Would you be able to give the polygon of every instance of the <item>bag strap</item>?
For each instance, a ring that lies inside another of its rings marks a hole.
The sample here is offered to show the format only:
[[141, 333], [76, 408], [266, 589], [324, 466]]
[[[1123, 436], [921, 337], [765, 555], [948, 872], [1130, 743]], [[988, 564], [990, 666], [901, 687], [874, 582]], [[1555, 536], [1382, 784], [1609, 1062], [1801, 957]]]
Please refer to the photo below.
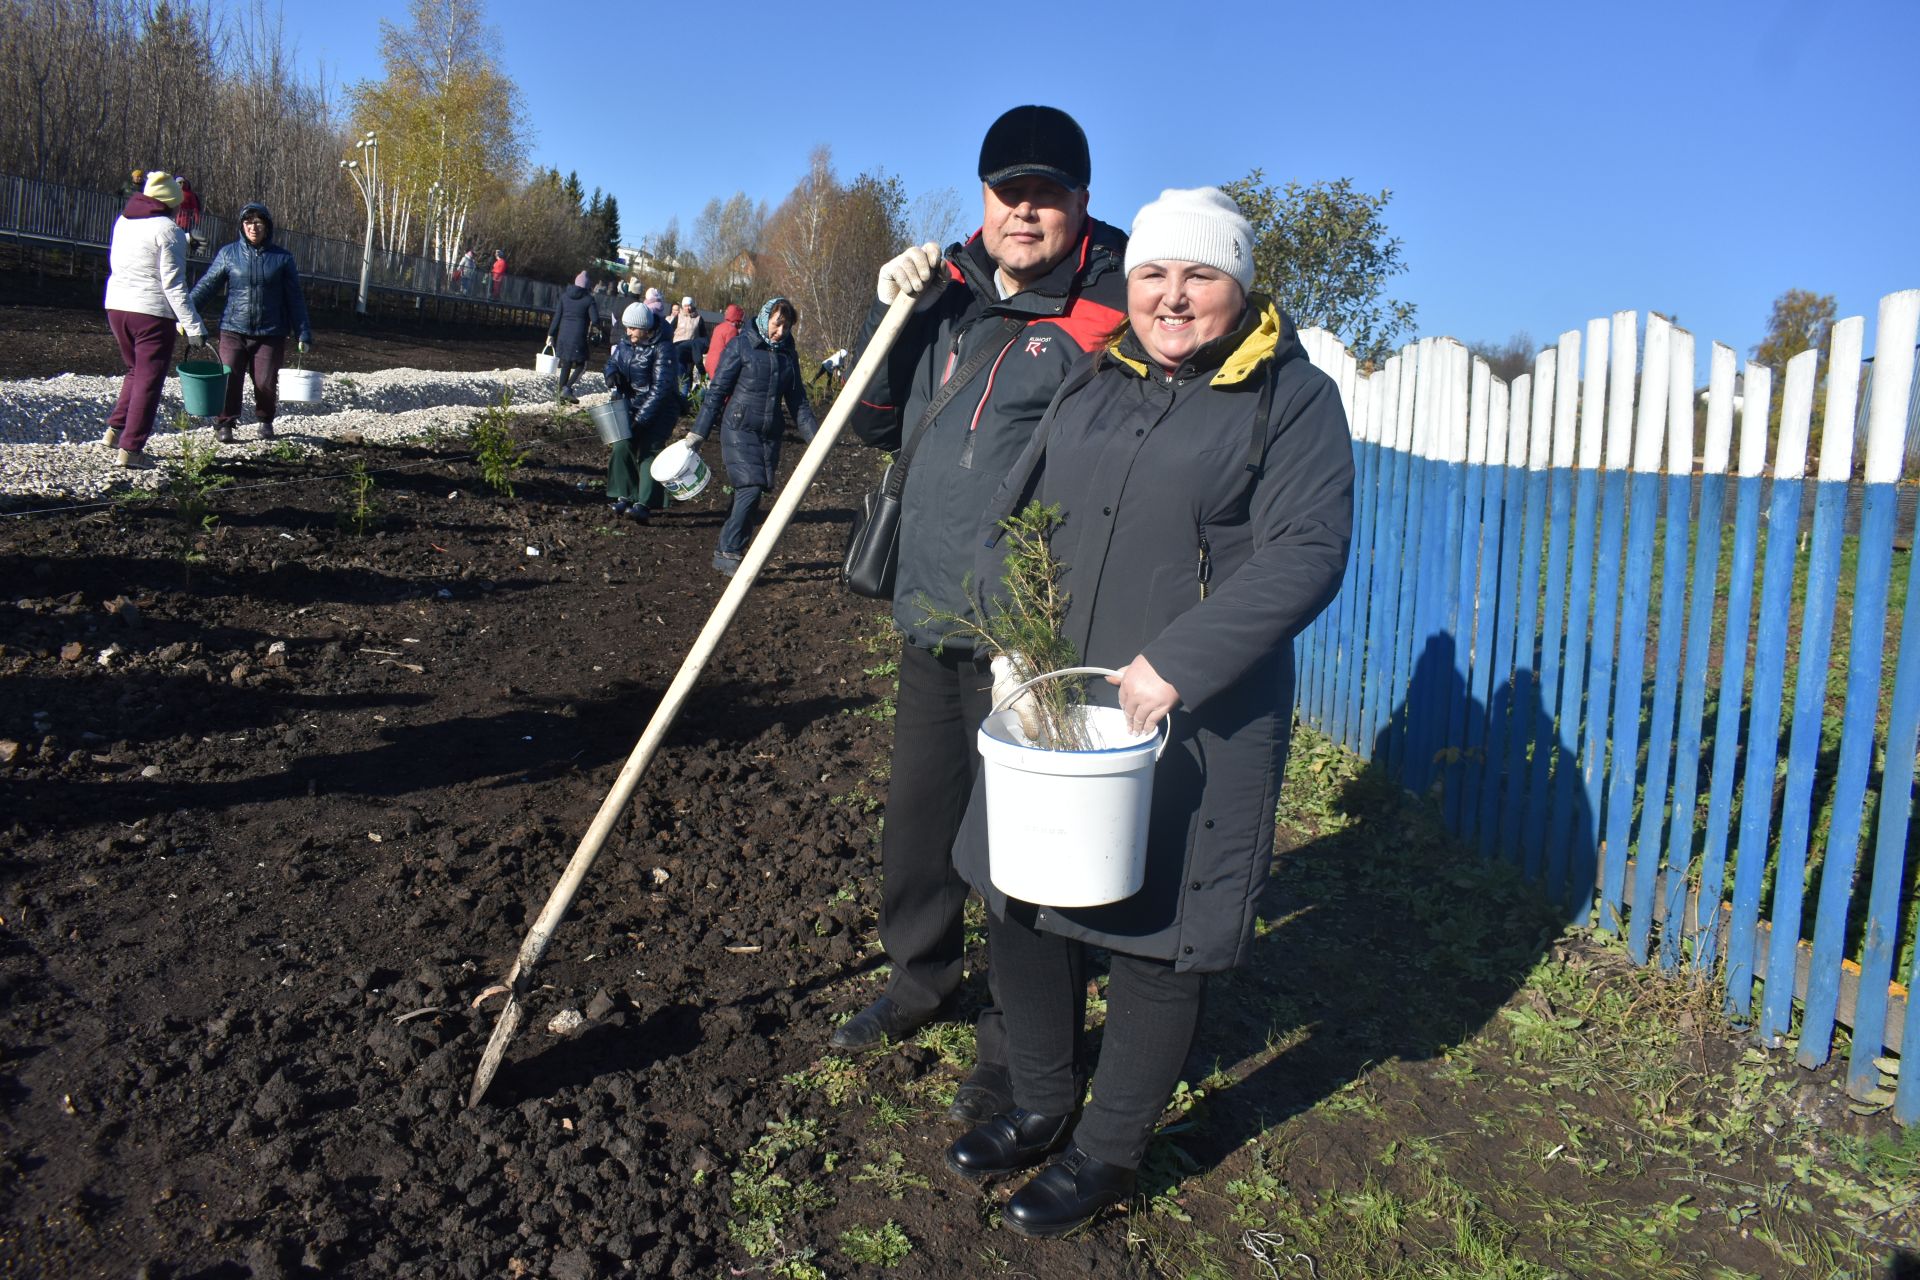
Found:
[[1275, 386], [1285, 366], [1294, 360], [1307, 358], [1304, 349], [1296, 346], [1290, 353], [1276, 360], [1266, 373], [1259, 393], [1258, 408], [1251, 430], [1246, 468], [1247, 473], [1256, 481], [1263, 475]]
[[1011, 341], [1027, 323], [1019, 317], [1001, 317], [999, 340], [983, 343], [959, 369], [944, 382], [928, 405], [906, 445], [890, 467], [886, 476], [885, 490], [897, 499], [903, 492], [907, 471], [913, 456], [937, 416], [956, 395], [962, 390], [994, 359], [1004, 352], [1006, 343]]

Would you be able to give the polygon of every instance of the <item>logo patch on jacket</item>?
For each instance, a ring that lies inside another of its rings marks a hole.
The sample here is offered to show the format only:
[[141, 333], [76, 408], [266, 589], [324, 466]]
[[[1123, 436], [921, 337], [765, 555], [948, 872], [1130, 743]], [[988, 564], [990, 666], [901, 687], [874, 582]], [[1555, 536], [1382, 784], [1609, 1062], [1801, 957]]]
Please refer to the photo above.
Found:
[[1025, 349], [1026, 353], [1037, 358], [1044, 354], [1051, 339], [1051, 335], [1031, 336], [1026, 340]]

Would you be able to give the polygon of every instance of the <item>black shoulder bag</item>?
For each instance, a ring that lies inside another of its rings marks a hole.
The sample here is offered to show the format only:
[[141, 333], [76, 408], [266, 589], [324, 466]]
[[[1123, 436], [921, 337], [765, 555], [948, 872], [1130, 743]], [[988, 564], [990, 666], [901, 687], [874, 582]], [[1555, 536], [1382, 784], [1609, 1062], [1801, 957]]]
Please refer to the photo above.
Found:
[[942, 409], [998, 355], [1026, 323], [1018, 317], [1002, 319], [1002, 342], [985, 342], [961, 368], [938, 389], [899, 455], [888, 467], [878, 487], [864, 496], [861, 509], [854, 516], [842, 570], [842, 582], [850, 592], [867, 598], [892, 600], [897, 570], [902, 495], [911, 458]]

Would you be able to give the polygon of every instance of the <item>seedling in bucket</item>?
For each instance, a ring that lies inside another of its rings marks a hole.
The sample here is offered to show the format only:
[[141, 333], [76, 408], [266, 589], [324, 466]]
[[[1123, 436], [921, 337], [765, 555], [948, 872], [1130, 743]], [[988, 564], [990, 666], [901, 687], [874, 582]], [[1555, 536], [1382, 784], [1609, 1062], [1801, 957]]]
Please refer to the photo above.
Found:
[[[1049, 541], [1061, 520], [1059, 508], [1034, 502], [1001, 523], [1007, 546], [1002, 596], [980, 602], [975, 620], [928, 608], [925, 621], [950, 626], [949, 635], [969, 635], [990, 654], [1005, 655], [1012, 661], [1017, 679], [1029, 680], [1037, 674], [1077, 667], [1079, 653], [1061, 632], [1069, 598], [1059, 585], [1065, 567], [1053, 555]], [[1034, 684], [1031, 701], [1038, 721], [1034, 744], [1051, 749], [1078, 750], [1088, 747], [1079, 710], [1084, 697], [1077, 682], [1047, 681]]]
[[278, 399], [286, 403], [318, 403], [322, 400], [323, 376], [319, 371], [308, 371], [300, 366], [300, 359], [297, 355], [294, 368], [282, 367], [276, 376], [276, 388]]
[[1059, 907], [1086, 907], [1121, 901], [1138, 891], [1143, 884], [1154, 767], [1165, 745], [1168, 722], [1145, 732], [1132, 732], [1119, 708], [1081, 705], [1070, 708], [1080, 748], [1052, 749], [1032, 743], [1013, 707], [1024, 692], [1071, 676], [1119, 674], [1108, 667], [1073, 667], [1036, 676], [1004, 694], [976, 733], [986, 799], [990, 875], [996, 888], [1021, 901]]

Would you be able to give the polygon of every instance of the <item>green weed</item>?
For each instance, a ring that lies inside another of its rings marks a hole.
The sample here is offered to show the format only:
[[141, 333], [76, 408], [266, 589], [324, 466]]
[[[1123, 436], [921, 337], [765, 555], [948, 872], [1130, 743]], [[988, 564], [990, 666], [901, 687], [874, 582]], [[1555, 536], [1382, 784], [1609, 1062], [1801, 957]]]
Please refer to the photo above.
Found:
[[783, 1077], [783, 1082], [806, 1091], [820, 1093], [831, 1105], [840, 1106], [849, 1100], [864, 1093], [866, 1082], [865, 1073], [850, 1059], [837, 1055], [828, 1055], [818, 1060], [810, 1069], [792, 1073]]
[[925, 1177], [906, 1168], [903, 1155], [898, 1151], [890, 1151], [881, 1165], [864, 1163], [861, 1173], [853, 1175], [852, 1182], [873, 1184], [878, 1191], [893, 1200], [902, 1200], [909, 1190], [926, 1190], [930, 1184]]
[[912, 1251], [913, 1246], [906, 1234], [895, 1222], [888, 1220], [878, 1228], [852, 1227], [840, 1235], [841, 1253], [856, 1263], [891, 1268], [897, 1265]]

